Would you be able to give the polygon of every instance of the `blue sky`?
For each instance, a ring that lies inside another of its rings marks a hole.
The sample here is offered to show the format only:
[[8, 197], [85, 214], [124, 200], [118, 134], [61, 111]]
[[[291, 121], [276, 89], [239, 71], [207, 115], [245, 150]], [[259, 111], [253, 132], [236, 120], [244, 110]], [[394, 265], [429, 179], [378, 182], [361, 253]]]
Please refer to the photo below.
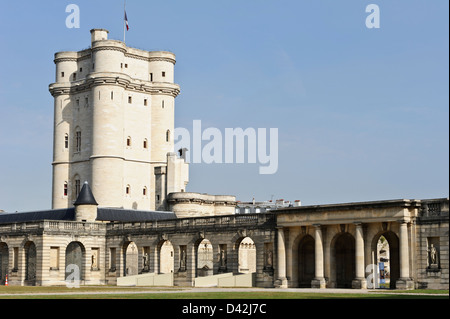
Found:
[[[169, 50], [177, 55], [175, 80], [181, 87], [181, 94], [176, 100], [176, 126], [191, 129], [193, 120], [202, 120], [202, 127], [231, 128], [279, 128], [279, 168], [275, 175], [259, 175], [258, 164], [191, 164], [188, 191], [236, 195], [238, 200], [299, 199], [306, 205], [388, 199], [449, 197], [449, 33], [448, 0], [423, 1], [411, 0], [383, 1], [379, 0], [313, 1], [266, 0], [190, 1], [183, 0], [151, 1], [128, 0], [126, 9], [131, 30], [126, 34], [127, 45], [146, 50]], [[89, 47], [91, 28], [104, 28], [110, 30], [110, 38], [123, 40], [123, 1], [85, 0], [57, 1], [1, 1], [2, 13], [0, 24], [0, 73], [0, 209], [7, 211], [25, 211], [51, 208], [51, 180], [53, 105], [48, 85], [54, 81], [53, 54], [59, 51], [77, 51]], [[373, 2], [380, 7], [380, 29], [367, 29], [365, 7]], [[68, 29], [65, 24], [67, 4], [80, 6], [80, 29]]]

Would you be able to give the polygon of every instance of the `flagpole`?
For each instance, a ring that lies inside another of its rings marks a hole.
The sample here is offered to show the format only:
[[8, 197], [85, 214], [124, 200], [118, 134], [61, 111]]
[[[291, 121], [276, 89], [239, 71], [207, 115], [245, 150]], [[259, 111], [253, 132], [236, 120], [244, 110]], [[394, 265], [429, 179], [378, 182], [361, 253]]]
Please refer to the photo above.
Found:
[[123, 40], [124, 38], [123, 42], [125, 43], [126, 29], [126, 23], [125, 19], [126, 11], [126, 0], [124, 0], [124, 7], [123, 22], [124, 33]]

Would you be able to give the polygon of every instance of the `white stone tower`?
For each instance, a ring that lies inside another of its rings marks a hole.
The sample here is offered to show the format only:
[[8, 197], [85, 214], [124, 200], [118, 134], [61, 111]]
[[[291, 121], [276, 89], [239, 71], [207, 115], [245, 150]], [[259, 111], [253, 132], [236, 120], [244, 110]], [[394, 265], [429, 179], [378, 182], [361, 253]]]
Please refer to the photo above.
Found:
[[188, 182], [188, 165], [183, 158], [174, 153], [174, 101], [180, 90], [178, 85], [174, 83], [175, 54], [163, 51], [151, 52], [127, 47], [122, 41], [108, 40], [108, 30], [94, 28], [91, 32], [91, 48], [77, 52], [59, 52], [55, 54], [56, 74], [56, 82], [48, 87], [54, 99], [54, 127], [53, 184], [52, 205], [53, 209], [72, 207], [84, 182], [88, 182], [100, 207], [119, 207], [128, 209], [155, 210], [167, 209], [165, 197], [171, 192], [183, 192]]

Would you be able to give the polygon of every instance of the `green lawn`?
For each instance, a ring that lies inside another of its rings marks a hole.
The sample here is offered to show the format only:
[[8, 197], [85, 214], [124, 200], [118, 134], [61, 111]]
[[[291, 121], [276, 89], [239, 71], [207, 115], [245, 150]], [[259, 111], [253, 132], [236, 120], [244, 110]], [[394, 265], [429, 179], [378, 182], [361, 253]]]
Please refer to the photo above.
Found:
[[[318, 293], [300, 292], [259, 291], [255, 292], [248, 292], [232, 290], [225, 292], [183, 292], [183, 288], [160, 288], [136, 287], [128, 288], [111, 286], [70, 288], [64, 287], [18, 287], [12, 286], [8, 287], [0, 286], [0, 299], [449, 299], [449, 290], [440, 290], [386, 291], [381, 291], [377, 293], [332, 293], [323, 292]], [[53, 295], [32, 295], [32, 294], [48, 293]], [[149, 291], [161, 291], [161, 293], [145, 293]], [[96, 293], [94, 294], [79, 294], [84, 292]], [[413, 293], [423, 293], [426, 295], [416, 295]], [[63, 295], [56, 295], [59, 293], [71, 293]], [[172, 293], [163, 293], [163, 291], [172, 291]], [[440, 296], [429, 295], [439, 293]], [[108, 294], [108, 292], [114, 292], [114, 294]], [[31, 294], [31, 295], [20, 295], [22, 294]], [[6, 294], [15, 294], [13, 295], [4, 295]]]

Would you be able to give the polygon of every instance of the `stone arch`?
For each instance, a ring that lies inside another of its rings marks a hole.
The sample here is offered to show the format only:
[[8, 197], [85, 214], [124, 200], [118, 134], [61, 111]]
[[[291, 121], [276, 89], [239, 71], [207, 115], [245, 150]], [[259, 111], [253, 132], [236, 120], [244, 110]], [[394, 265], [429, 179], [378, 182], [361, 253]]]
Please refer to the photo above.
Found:
[[0, 284], [4, 285], [5, 281], [6, 275], [8, 273], [9, 257], [9, 253], [8, 246], [5, 242], [0, 242]]
[[36, 267], [37, 263], [36, 252], [36, 246], [33, 241], [29, 241], [24, 245], [25, 257], [25, 280], [27, 285], [35, 285], [36, 277]]
[[124, 243], [123, 249], [124, 253], [124, 261], [123, 259], [124, 265], [124, 271], [123, 275], [126, 276], [130, 276], [139, 274], [138, 273], [138, 247], [135, 242], [131, 241], [129, 241]]
[[378, 249], [378, 243], [382, 235], [386, 239], [388, 243], [389, 269], [387, 274], [386, 274], [389, 280], [389, 289], [396, 289], [396, 282], [400, 277], [400, 269], [399, 246], [399, 239], [397, 235], [393, 231], [389, 230], [385, 230], [379, 232], [372, 238], [371, 247], [373, 262], [379, 268], [378, 260], [379, 262]]
[[195, 261], [196, 277], [200, 277], [213, 275], [214, 260], [213, 251], [213, 247], [211, 243], [207, 238], [201, 238], [196, 241], [195, 248], [195, 257], [196, 255]]
[[157, 248], [159, 260], [158, 264], [159, 268], [159, 273], [162, 274], [169, 273], [173, 273], [174, 271], [174, 248], [172, 244], [169, 240], [161, 240], [158, 245]]
[[298, 252], [298, 286], [303, 288], [307, 288], [311, 287], [311, 283], [315, 276], [315, 239], [310, 235], [305, 235], [300, 238], [297, 248]]
[[356, 273], [355, 246], [355, 239], [350, 233], [346, 232], [340, 232], [333, 238], [331, 246], [331, 255], [332, 260], [331, 264], [335, 266], [332, 269], [332, 279], [334, 283], [337, 288], [352, 288], [352, 282], [355, 277]]
[[238, 273], [252, 273], [256, 272], [256, 247], [255, 243], [251, 237], [247, 236], [240, 240], [238, 248]]
[[[85, 256], [86, 252], [83, 244], [77, 241], [73, 241], [68, 244], [65, 251], [65, 270], [66, 268], [65, 276], [66, 280], [73, 272], [72, 268], [74, 266], [78, 268], [79, 280], [84, 280], [84, 270]], [[67, 271], [68, 266], [73, 266], [69, 267], [70, 271]]]

